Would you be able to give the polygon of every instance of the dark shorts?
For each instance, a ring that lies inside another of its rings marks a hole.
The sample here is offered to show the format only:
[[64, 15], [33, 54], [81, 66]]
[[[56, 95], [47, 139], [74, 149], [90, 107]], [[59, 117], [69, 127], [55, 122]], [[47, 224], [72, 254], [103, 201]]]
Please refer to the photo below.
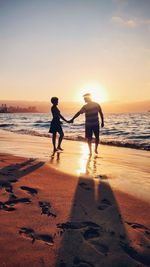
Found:
[[52, 133], [53, 134], [58, 132], [60, 135], [63, 134], [63, 130], [61, 124], [56, 123], [52, 121], [50, 126], [49, 133]]
[[85, 138], [90, 139], [88, 140], [92, 140], [92, 137], [94, 133], [95, 138], [99, 140], [99, 137], [100, 129], [99, 125], [95, 125], [91, 126], [85, 126]]

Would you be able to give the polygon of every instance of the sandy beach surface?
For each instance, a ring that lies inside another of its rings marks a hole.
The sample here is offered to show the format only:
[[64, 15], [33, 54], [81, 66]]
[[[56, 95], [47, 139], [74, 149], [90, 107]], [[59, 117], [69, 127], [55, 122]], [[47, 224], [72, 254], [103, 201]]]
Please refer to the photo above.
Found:
[[64, 153], [56, 153], [52, 158], [52, 150], [51, 139], [39, 137], [17, 134], [1, 130], [0, 135], [0, 210], [1, 217], [0, 224], [0, 266], [13, 267], [37, 266], [55, 267], [91, 267], [112, 266], [116, 267], [145, 266], [150, 266], [150, 201], [149, 162], [150, 156], [149, 152], [101, 145], [98, 156], [89, 157], [86, 143], [63, 140]]

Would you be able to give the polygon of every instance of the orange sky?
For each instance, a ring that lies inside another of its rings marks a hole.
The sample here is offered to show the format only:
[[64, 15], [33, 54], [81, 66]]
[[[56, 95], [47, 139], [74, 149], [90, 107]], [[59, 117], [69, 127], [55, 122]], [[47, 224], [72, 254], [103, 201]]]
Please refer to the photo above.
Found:
[[0, 51], [1, 55], [0, 68], [0, 99], [19, 100], [48, 101], [53, 96], [57, 96], [63, 101], [82, 101], [82, 95], [85, 91], [89, 92], [92, 90], [93, 94], [97, 101], [119, 101], [128, 102], [145, 100], [150, 99], [150, 77], [149, 73], [150, 67], [150, 1], [127, 0], [89, 1], [69, 1], [64, 0], [52, 1], [2, 1], [0, 8]]

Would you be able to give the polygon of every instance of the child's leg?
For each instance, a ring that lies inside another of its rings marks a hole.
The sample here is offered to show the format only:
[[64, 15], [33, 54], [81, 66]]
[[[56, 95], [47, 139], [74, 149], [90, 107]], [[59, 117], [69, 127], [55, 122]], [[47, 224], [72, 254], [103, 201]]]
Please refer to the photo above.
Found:
[[53, 133], [52, 137], [53, 147], [54, 152], [57, 151], [56, 146], [56, 133]]
[[60, 129], [59, 134], [58, 146], [57, 149], [62, 150], [63, 150], [61, 147], [62, 139], [63, 141], [64, 134], [62, 129]]

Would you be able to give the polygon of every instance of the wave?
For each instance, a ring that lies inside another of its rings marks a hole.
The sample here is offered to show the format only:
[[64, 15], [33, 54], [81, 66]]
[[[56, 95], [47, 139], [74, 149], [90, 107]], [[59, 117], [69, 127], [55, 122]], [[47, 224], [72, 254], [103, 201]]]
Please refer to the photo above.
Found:
[[7, 129], [7, 131], [14, 132], [15, 133], [29, 135], [43, 137], [50, 137], [50, 134], [48, 133], [44, 134], [46, 133], [40, 133], [36, 131], [32, 130], [27, 130], [23, 129], [15, 130]]
[[[111, 140], [101, 139], [101, 144], [106, 145], [121, 147], [136, 149], [150, 151], [150, 144], [141, 142], [139, 143], [126, 141], [124, 140]], [[42, 137], [51, 138], [51, 134], [47, 133], [40, 133], [36, 131], [32, 130], [28, 130], [22, 129], [18, 130], [6, 129], [5, 130], [21, 134], [24, 134], [29, 135]], [[77, 135], [75, 136], [65, 136], [64, 139], [69, 140], [75, 141], [79, 141], [86, 142], [85, 138], [83, 136]]]
[[147, 134], [143, 135], [135, 136], [130, 136], [127, 138], [132, 139], [142, 139], [140, 140], [146, 139], [150, 139], [150, 135], [145, 135]]
[[45, 128], [49, 127], [50, 123], [49, 125], [49, 122], [45, 123], [45, 122], [41, 123], [36, 123], [32, 124], [33, 126], [38, 127], [45, 127]]
[[50, 121], [47, 121], [47, 122], [44, 120], [38, 120], [34, 122], [38, 124], [45, 123], [50, 123]]
[[13, 124], [7, 124], [3, 123], [5, 124], [0, 124], [0, 128], [2, 128], [5, 127], [3, 128], [15, 126], [17, 125]]
[[137, 149], [143, 150], [150, 151], [150, 145], [145, 143], [131, 143], [127, 141], [124, 142], [120, 141], [113, 140], [111, 141], [102, 140], [101, 143], [105, 145], [115, 146], [119, 147], [123, 147]]

